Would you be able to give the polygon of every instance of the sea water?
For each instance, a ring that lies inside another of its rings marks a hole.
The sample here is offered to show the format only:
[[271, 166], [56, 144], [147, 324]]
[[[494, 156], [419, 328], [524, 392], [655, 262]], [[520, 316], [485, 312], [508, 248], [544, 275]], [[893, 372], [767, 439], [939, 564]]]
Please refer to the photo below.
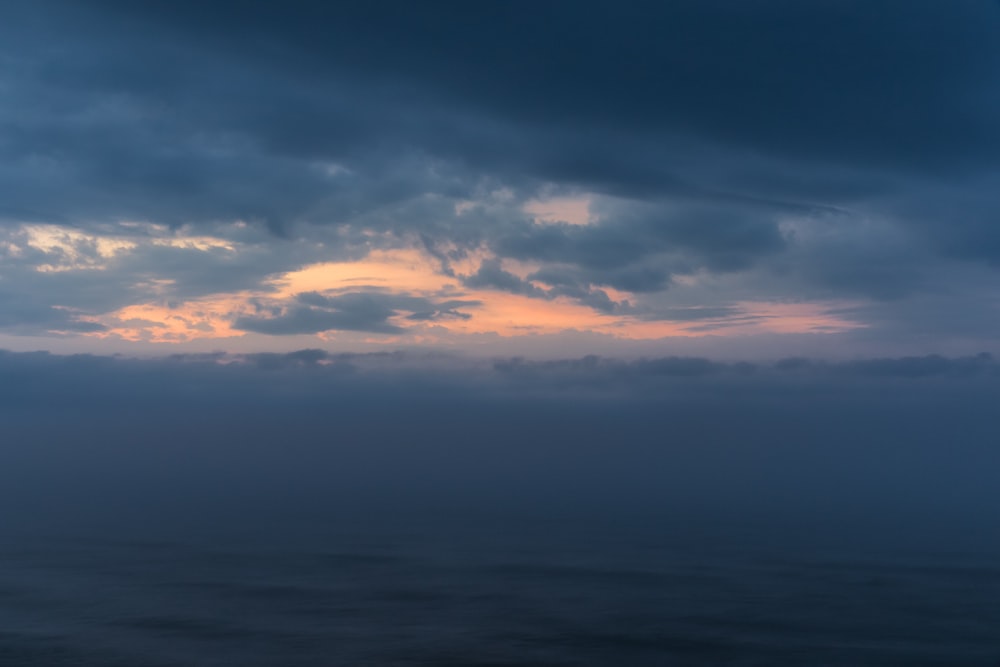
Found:
[[37, 527], [6, 532], [0, 542], [0, 665], [16, 667], [294, 666], [365, 665], [931, 665], [1000, 665], [1000, 561], [986, 554], [820, 543], [798, 532], [729, 525], [695, 526], [678, 521], [607, 515], [600, 518], [450, 512], [370, 515], [313, 512], [309, 517], [235, 520], [147, 521], [141, 525]]

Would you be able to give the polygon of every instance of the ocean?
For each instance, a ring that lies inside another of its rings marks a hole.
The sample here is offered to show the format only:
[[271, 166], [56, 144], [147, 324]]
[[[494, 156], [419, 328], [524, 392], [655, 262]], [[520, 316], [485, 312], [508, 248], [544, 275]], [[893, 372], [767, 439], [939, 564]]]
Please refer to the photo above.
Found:
[[380, 395], [366, 401], [263, 401], [246, 406], [130, 407], [128, 401], [72, 408], [0, 411], [0, 667], [25, 667], [636, 666], [998, 667], [1000, 663], [1000, 541], [994, 411], [983, 403], [936, 401], [892, 410], [871, 408], [866, 394], [850, 409], [817, 402], [747, 405], [723, 394], [718, 411], [697, 405], [475, 401], [384, 402]]
[[129, 527], [64, 526], [5, 532], [0, 543], [0, 665], [15, 667], [159, 667], [174, 666], [313, 667], [337, 665], [468, 666], [535, 665], [642, 665], [993, 666], [1000, 664], [1000, 560], [986, 554], [823, 543], [798, 532], [636, 520], [610, 515], [597, 520], [528, 516], [492, 517], [475, 513], [386, 517], [337, 514], [245, 522], [150, 522]]

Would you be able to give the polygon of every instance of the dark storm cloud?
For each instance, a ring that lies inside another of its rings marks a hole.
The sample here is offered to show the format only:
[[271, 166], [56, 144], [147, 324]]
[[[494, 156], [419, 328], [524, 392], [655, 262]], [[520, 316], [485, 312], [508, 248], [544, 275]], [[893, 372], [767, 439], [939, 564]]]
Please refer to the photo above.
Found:
[[478, 305], [475, 301], [450, 301], [438, 302], [426, 298], [376, 292], [352, 292], [329, 297], [312, 291], [297, 295], [296, 304], [264, 316], [241, 316], [236, 319], [233, 326], [240, 330], [273, 335], [289, 335], [318, 333], [331, 330], [358, 331], [386, 334], [401, 333], [404, 329], [388, 321], [401, 311], [412, 311], [408, 319], [427, 321], [445, 318], [467, 319], [469, 315], [456, 309]]
[[104, 330], [104, 326], [98, 323], [78, 320], [73, 312], [37, 302], [37, 295], [28, 300], [12, 293], [0, 293], [0, 327], [14, 333], [35, 334], [42, 331], [53, 332], [93, 333]]
[[[528, 123], [613, 124], [648, 129], [686, 130], [791, 154], [831, 154], [845, 160], [936, 167], [941, 158], [993, 162], [999, 135], [987, 102], [996, 102], [995, 93], [981, 86], [995, 81], [998, 52], [994, 38], [997, 6], [985, 0], [944, 5], [932, 2], [830, 3], [804, 4], [774, 0], [737, 6], [724, 2], [635, 3], [627, 7], [608, 3], [551, 3], [530, 9], [499, 3], [439, 3], [430, 7], [399, 3], [332, 6], [325, 3], [297, 3], [290, 11], [265, 2], [218, 3], [207, 9], [198, 3], [97, 3], [104, 8], [134, 13], [138, 26], [171, 27], [202, 47], [214, 39], [219, 49], [263, 66], [274, 63], [270, 54], [282, 56], [280, 64], [308, 81], [323, 82], [328, 76], [416, 83], [486, 114], [494, 112]], [[298, 133], [302, 140], [285, 139], [281, 146], [314, 145], [309, 125], [270, 130]]]
[[[503, 269], [498, 259], [484, 260], [476, 272], [462, 279], [462, 285], [476, 289], [490, 289], [550, 300], [560, 297], [568, 297], [595, 310], [607, 313], [628, 311], [630, 303], [613, 301], [604, 290], [589, 287], [590, 281], [579, 276], [580, 270], [574, 270], [570, 276], [564, 271], [536, 271], [531, 273], [527, 279], [523, 279]], [[551, 286], [548, 290], [537, 287], [532, 281], [541, 281]], [[618, 286], [617, 282], [604, 279], [603, 284]]]
[[[770, 217], [748, 206], [743, 210], [700, 206], [667, 206], [652, 204], [619, 204], [606, 207], [602, 212], [611, 221], [598, 225], [533, 225], [500, 237], [495, 245], [503, 256], [580, 267], [591, 281], [630, 291], [656, 291], [666, 287], [670, 269], [682, 271], [701, 267], [723, 272], [749, 268], [759, 258], [779, 252], [785, 244], [772, 210]], [[642, 265], [647, 258], [656, 260], [656, 268]]]
[[[600, 310], [612, 309], [599, 286], [651, 294], [668, 288], [677, 273], [747, 273], [762, 294], [778, 280], [787, 296], [844, 295], [896, 300], [920, 292], [937, 279], [945, 261], [998, 263], [996, 176], [1000, 163], [1000, 7], [986, 0], [801, 3], [785, 0], [739, 3], [701, 0], [665, 3], [553, 2], [531, 7], [506, 3], [321, 3], [69, 2], [7, 3], [0, 18], [5, 105], [0, 117], [0, 215], [6, 222], [39, 221], [88, 226], [118, 218], [198, 225], [244, 219], [287, 239], [317, 235], [316, 225], [331, 225], [422, 240], [449, 271], [445, 247], [487, 248], [500, 256], [542, 262], [538, 277], [561, 274], [560, 290]], [[591, 227], [536, 226], [519, 206], [555, 186], [561, 191], [611, 196]], [[486, 268], [469, 280], [533, 296], [542, 295]], [[332, 316], [302, 309], [286, 326], [311, 330]], [[790, 217], [806, 228], [837, 227], [837, 233], [791, 233], [783, 226]], [[511, 197], [504, 206], [476, 207], [500, 189]], [[470, 211], [456, 212], [458, 202], [474, 202]]]
[[478, 288], [496, 289], [516, 294], [525, 294], [533, 296], [541, 296], [543, 291], [533, 285], [529, 282], [503, 269], [499, 260], [495, 259], [490, 259], [483, 262], [476, 272], [463, 279], [462, 283], [469, 287]]
[[[316, 243], [276, 239], [254, 228], [236, 228], [231, 225], [205, 227], [200, 230], [206, 237], [170, 233], [150, 227], [113, 225], [92, 229], [86, 234], [51, 226], [40, 227], [41, 238], [33, 238], [29, 231], [0, 228], [0, 326], [9, 332], [32, 336], [49, 331], [97, 331], [103, 327], [79, 320], [77, 316], [98, 315], [137, 303], [154, 301], [171, 304], [212, 294], [254, 289], [266, 293], [274, 288], [267, 282], [270, 277], [311, 262], [336, 259], [347, 261], [369, 252], [364, 240], [336, 234], [337, 248], [332, 251]], [[109, 251], [101, 242], [116, 244], [120, 247]]]
[[385, 321], [394, 312], [374, 305], [370, 307], [360, 307], [343, 310], [328, 310], [306, 307], [294, 307], [276, 317], [264, 318], [246, 316], [238, 317], [234, 322], [234, 327], [241, 330], [272, 335], [285, 335], [310, 334], [333, 330], [368, 331], [378, 333], [399, 333], [402, 329]]

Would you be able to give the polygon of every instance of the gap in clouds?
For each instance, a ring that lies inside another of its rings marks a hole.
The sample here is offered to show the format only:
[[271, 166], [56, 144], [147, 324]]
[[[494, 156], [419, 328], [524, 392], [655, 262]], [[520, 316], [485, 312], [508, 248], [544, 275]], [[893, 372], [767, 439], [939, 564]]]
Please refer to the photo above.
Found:
[[[320, 261], [272, 273], [252, 262], [253, 257], [266, 257], [271, 251], [251, 237], [239, 240], [247, 228], [241, 222], [221, 229], [237, 237], [197, 235], [156, 225], [132, 223], [117, 226], [118, 235], [90, 233], [51, 226], [24, 225], [9, 236], [4, 248], [22, 279], [66, 284], [65, 302], [39, 308], [39, 326], [48, 326], [38, 333], [69, 335], [76, 333], [131, 342], [181, 343], [197, 339], [231, 339], [249, 332], [268, 335], [320, 335], [322, 340], [336, 341], [338, 332], [355, 331], [389, 335], [386, 344], [394, 345], [408, 337], [439, 345], [468, 335], [495, 334], [503, 337], [555, 334], [568, 330], [584, 330], [626, 339], [777, 333], [835, 333], [863, 326], [833, 313], [851, 303], [731, 303], [718, 308], [702, 307], [651, 309], [640, 304], [636, 294], [607, 286], [569, 287], [553, 270], [514, 261], [504, 262], [482, 249], [469, 253], [454, 249], [443, 260], [440, 251], [401, 247], [388, 250], [361, 244], [341, 262]], [[73, 290], [94, 292], [109, 282], [131, 281], [130, 290], [113, 294], [107, 304], [81, 302]], [[300, 261], [303, 252], [317, 259], [324, 255], [323, 245], [296, 243], [300, 251], [288, 259]], [[246, 280], [250, 288], [228, 293], [218, 288]], [[25, 333], [32, 332], [30, 321], [24, 321]], [[48, 273], [67, 274], [48, 279]]]

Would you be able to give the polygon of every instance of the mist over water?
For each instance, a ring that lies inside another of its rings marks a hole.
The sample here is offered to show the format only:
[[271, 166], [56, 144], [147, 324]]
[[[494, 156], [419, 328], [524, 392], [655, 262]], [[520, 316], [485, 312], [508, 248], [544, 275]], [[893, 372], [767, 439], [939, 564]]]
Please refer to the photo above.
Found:
[[[973, 379], [807, 381], [788, 388], [761, 371], [751, 381], [679, 377], [643, 392], [557, 390], [549, 368], [533, 381], [534, 393], [490, 389], [485, 381], [393, 373], [380, 379], [319, 369], [267, 372], [195, 366], [171, 376], [171, 361], [137, 369], [119, 363], [74, 375], [59, 361], [63, 383], [40, 382], [4, 399], [0, 473], [0, 664], [49, 666], [324, 665], [996, 665], [1000, 657], [1000, 506], [994, 488], [1000, 457], [993, 440], [994, 375]], [[313, 373], [327, 373], [330, 386], [316, 392]]]

